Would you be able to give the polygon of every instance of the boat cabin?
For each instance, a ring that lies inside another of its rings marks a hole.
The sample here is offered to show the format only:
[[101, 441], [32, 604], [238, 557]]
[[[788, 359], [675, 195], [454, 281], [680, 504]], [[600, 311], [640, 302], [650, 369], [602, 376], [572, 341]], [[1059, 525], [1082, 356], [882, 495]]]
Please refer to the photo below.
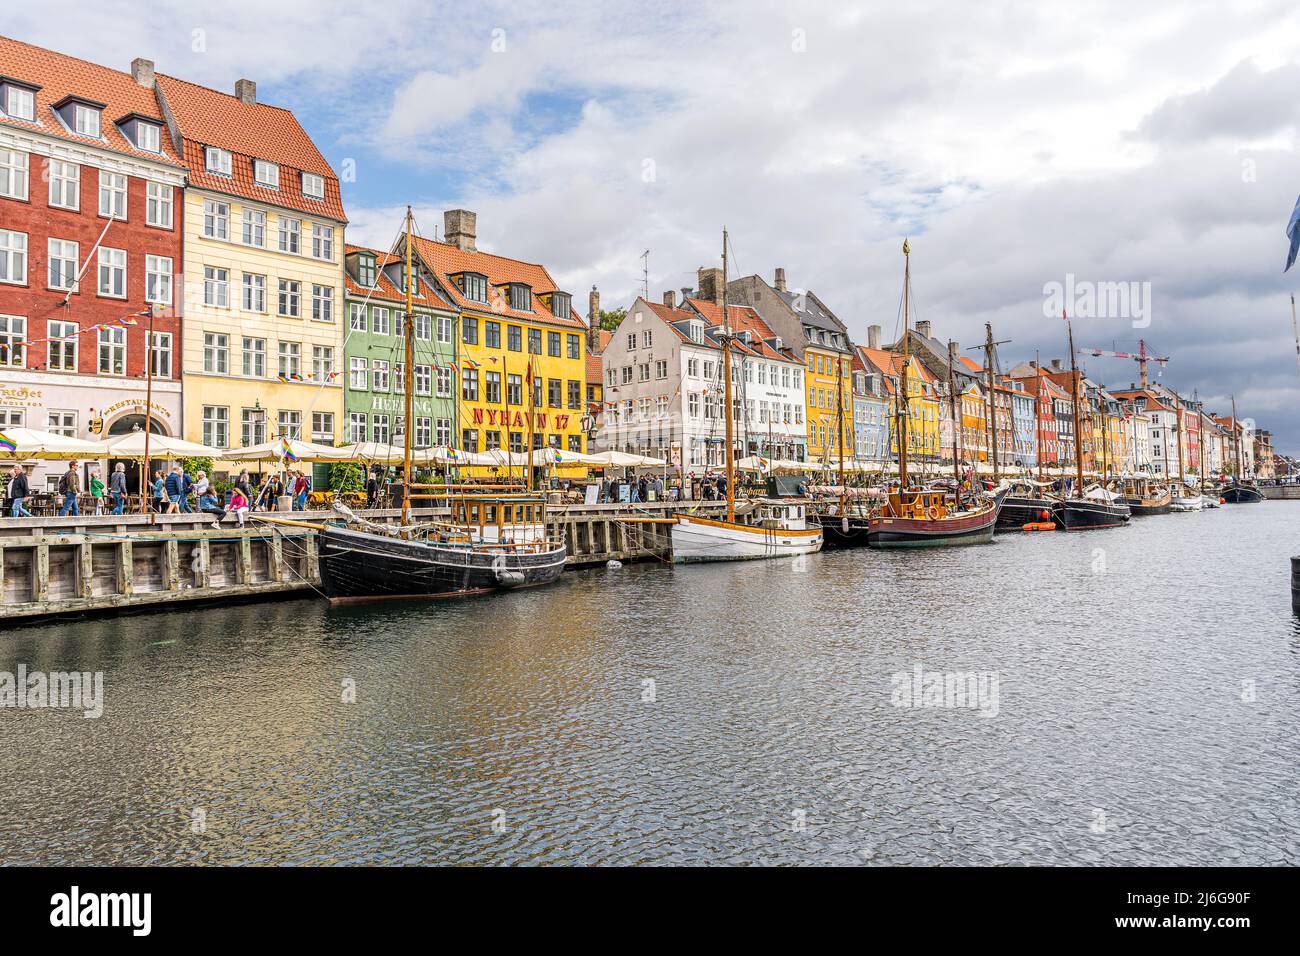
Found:
[[932, 520], [950, 515], [952, 509], [949, 503], [949, 494], [945, 491], [928, 489], [917, 492], [896, 489], [889, 492], [887, 503], [888, 513], [894, 517], [918, 520], [927, 519]]
[[533, 495], [474, 495], [450, 499], [449, 540], [454, 541], [457, 529], [467, 541], [475, 543], [516, 544], [546, 542], [546, 503], [544, 497]]
[[807, 526], [806, 506], [801, 503], [765, 499], [759, 502], [752, 519], [754, 524], [767, 528], [786, 530], [805, 530]]

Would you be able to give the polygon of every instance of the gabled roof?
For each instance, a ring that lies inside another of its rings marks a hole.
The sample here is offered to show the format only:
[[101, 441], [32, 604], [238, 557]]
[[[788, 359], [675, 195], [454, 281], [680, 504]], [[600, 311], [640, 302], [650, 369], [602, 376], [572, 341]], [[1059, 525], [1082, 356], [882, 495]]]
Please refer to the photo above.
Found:
[[[337, 176], [290, 110], [259, 103], [246, 104], [237, 97], [159, 73], [155, 80], [183, 141], [183, 160], [189, 168], [191, 185], [272, 205], [285, 207], [346, 222]], [[219, 147], [232, 153], [232, 168], [230, 176], [207, 172], [204, 145]], [[280, 166], [278, 190], [264, 187], [254, 183], [253, 159], [267, 160]], [[317, 200], [303, 195], [300, 172], [304, 171], [318, 175], [324, 180], [324, 199]]]
[[603, 383], [603, 363], [600, 355], [588, 352], [586, 356], [586, 380], [588, 384], [594, 384], [599, 385]]
[[[0, 114], [0, 126], [13, 127], [180, 168], [182, 164], [166, 132], [164, 118], [154, 91], [138, 84], [130, 74], [8, 38], [0, 35], [0, 74], [40, 88], [34, 94], [34, 123]], [[101, 129], [102, 139], [78, 134], [63, 123], [51, 107], [70, 96], [102, 104]], [[118, 129], [115, 121], [135, 113], [164, 127], [160, 138], [161, 154], [139, 149]]]
[[[347, 296], [355, 298], [365, 298], [368, 294], [372, 302], [376, 300], [404, 305], [407, 297], [390, 279], [383, 270], [384, 266], [404, 260], [390, 253], [351, 244], [346, 244], [344, 254], [371, 253], [376, 257], [376, 285], [373, 290], [361, 285], [354, 280], [349, 272], [345, 269], [345, 292]], [[413, 303], [428, 308], [439, 308], [450, 309], [451, 307], [444, 299], [431, 289], [427, 282], [419, 282], [418, 291], [412, 295]]]
[[[491, 312], [503, 318], [513, 318], [578, 329], [586, 329], [586, 321], [571, 308], [568, 319], [556, 318], [541, 302], [539, 295], [561, 291], [544, 266], [479, 251], [466, 251], [455, 245], [414, 235], [413, 246], [428, 270], [437, 276], [449, 300], [462, 309], [485, 313]], [[489, 302], [478, 302], [465, 297], [456, 281], [451, 277], [463, 273], [475, 273], [487, 277]], [[531, 311], [522, 311], [511, 308], [503, 287], [511, 282], [531, 287]]]
[[797, 293], [789, 291], [774, 290], [802, 322], [820, 330], [842, 334], [847, 342], [848, 336], [847, 328], [812, 291]]
[[[765, 340], [777, 338], [776, 334], [757, 311], [751, 307], [742, 305], [728, 305], [726, 317], [734, 332], [751, 332], [751, 340], [747, 345], [754, 354], [776, 361], [788, 361], [802, 364], [794, 351], [788, 347], [778, 352]], [[713, 302], [696, 298], [687, 298], [685, 304], [699, 313], [709, 327], [722, 327], [724, 322], [723, 309]]]

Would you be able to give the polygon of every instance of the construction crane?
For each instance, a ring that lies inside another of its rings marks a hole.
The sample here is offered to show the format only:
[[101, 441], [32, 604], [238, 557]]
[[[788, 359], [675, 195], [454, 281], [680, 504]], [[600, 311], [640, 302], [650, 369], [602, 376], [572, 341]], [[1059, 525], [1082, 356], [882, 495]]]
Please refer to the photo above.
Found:
[[1148, 351], [1144, 340], [1139, 341], [1139, 351], [1135, 353], [1108, 350], [1081, 348], [1077, 349], [1078, 354], [1095, 357], [1106, 357], [1132, 359], [1138, 363], [1140, 387], [1144, 389], [1148, 387], [1149, 382], [1147, 368], [1148, 362], [1157, 362], [1163, 369], [1167, 364], [1170, 358], [1153, 356]]

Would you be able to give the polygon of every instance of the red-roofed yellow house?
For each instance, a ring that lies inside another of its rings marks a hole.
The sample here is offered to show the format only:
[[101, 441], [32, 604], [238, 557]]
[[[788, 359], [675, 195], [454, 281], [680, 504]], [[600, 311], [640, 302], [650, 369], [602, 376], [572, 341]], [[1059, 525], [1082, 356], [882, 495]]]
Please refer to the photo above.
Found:
[[182, 359], [186, 438], [219, 447], [237, 447], [285, 434], [331, 445], [339, 438], [343, 404], [343, 228], [346, 223], [337, 176], [290, 111], [257, 102], [255, 83], [239, 79], [233, 96], [160, 74], [156, 82], [173, 143], [179, 144], [189, 181], [184, 204], [184, 314]]

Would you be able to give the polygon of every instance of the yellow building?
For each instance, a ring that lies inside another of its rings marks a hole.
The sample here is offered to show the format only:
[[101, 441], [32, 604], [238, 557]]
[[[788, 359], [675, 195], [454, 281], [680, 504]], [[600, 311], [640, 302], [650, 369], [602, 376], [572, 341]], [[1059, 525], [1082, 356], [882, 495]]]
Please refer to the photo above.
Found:
[[[559, 289], [545, 267], [476, 250], [476, 214], [463, 209], [445, 212], [445, 242], [416, 237], [412, 247], [446, 299], [458, 309], [457, 360], [458, 393], [456, 447], [472, 453], [503, 447], [517, 453], [532, 449], [556, 448], [583, 453], [587, 451], [583, 422], [587, 406], [586, 325], [572, 307], [571, 295]], [[552, 471], [560, 478], [586, 475], [586, 466], [557, 466]], [[474, 477], [490, 477], [489, 469], [465, 468]], [[530, 405], [528, 382], [533, 386]]]
[[854, 427], [852, 377], [852, 354], [821, 345], [809, 344], [805, 350], [805, 394], [807, 406], [808, 458], [814, 462], [838, 460], [841, 455], [852, 458], [854, 454]]
[[157, 79], [174, 137], [181, 142], [190, 185], [185, 192], [182, 351], [185, 438], [219, 447], [235, 447], [287, 435], [333, 445], [342, 421], [343, 212], [337, 177], [290, 111], [257, 103], [254, 83], [240, 79], [233, 96], [161, 75]]
[[961, 461], [988, 461], [987, 403], [982, 388], [973, 380], [960, 397], [960, 412], [962, 420], [961, 443]]

